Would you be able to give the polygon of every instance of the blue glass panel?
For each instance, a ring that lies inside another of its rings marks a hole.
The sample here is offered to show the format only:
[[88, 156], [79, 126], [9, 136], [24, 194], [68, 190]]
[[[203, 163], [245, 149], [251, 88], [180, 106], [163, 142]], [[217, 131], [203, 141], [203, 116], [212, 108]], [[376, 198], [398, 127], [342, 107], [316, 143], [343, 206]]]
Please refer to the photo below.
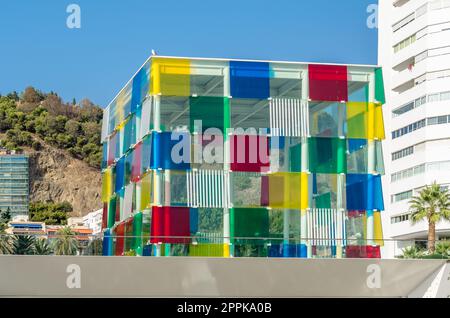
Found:
[[125, 172], [125, 157], [121, 157], [118, 161], [115, 167], [116, 177], [115, 188], [115, 192], [119, 192], [122, 187], [124, 186]]
[[381, 211], [384, 210], [383, 193], [382, 195], [381, 175], [353, 174], [347, 174], [346, 178], [347, 206], [347, 210], [377, 210]]
[[299, 257], [306, 258], [307, 256], [307, 248], [305, 244], [271, 244], [268, 249], [268, 256], [271, 257]]
[[151, 256], [152, 254], [152, 245], [146, 245], [143, 247], [143, 251], [142, 255], [145, 256]]
[[348, 150], [351, 154], [352, 153], [355, 151], [357, 151], [368, 144], [366, 139], [348, 139]]
[[[161, 132], [153, 133], [151, 160], [151, 169], [162, 169], [185, 170], [190, 169], [190, 153], [186, 154], [185, 151], [190, 152], [190, 133]], [[176, 146], [173, 155], [171, 150]], [[184, 160], [185, 157], [188, 160]]]
[[110, 229], [106, 229], [104, 233], [103, 243], [102, 250], [102, 255], [105, 256], [112, 256], [113, 242], [110, 232]]
[[191, 208], [190, 211], [190, 232], [192, 236], [198, 232], [198, 226], [199, 218], [198, 209], [196, 208]]
[[284, 136], [274, 136], [269, 138], [269, 145], [270, 149], [284, 149], [286, 140], [286, 137]]
[[131, 180], [131, 174], [133, 159], [133, 151], [130, 151], [125, 157], [125, 169], [124, 184], [125, 186], [129, 184]]
[[231, 96], [235, 98], [255, 98], [264, 99], [270, 97], [270, 78], [269, 80], [270, 68], [269, 63], [263, 62], [252, 62], [230, 61], [230, 82]]
[[124, 134], [123, 148], [122, 153], [126, 153], [129, 149], [130, 147], [136, 143], [136, 117], [137, 116], [133, 115], [132, 116], [127, 122], [124, 127], [122, 131]]

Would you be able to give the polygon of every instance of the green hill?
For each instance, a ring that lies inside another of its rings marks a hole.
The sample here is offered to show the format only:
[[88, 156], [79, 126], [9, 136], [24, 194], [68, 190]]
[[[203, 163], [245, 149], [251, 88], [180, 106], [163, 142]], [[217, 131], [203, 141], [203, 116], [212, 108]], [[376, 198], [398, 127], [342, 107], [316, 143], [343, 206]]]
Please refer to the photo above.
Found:
[[65, 150], [74, 158], [82, 160], [95, 168], [100, 168], [102, 149], [100, 140], [101, 132], [102, 109], [86, 99], [77, 104], [75, 100], [71, 103], [65, 103], [55, 92], [45, 93], [41, 92], [31, 87], [27, 87], [23, 93], [19, 94], [15, 92], [0, 97], [0, 146], [13, 150], [20, 150], [24, 147], [30, 147], [38, 151], [42, 146], [40, 140], [58, 149]]

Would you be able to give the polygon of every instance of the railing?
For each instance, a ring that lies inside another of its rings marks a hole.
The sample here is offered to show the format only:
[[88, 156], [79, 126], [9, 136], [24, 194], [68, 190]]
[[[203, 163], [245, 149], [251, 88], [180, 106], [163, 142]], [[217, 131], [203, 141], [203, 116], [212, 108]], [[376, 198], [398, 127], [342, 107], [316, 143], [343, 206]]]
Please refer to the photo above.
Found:
[[430, 252], [431, 241], [423, 240], [396, 240], [392, 239], [374, 240], [367, 240], [359, 238], [332, 239], [310, 238], [290, 238], [270, 237], [258, 238], [252, 237], [186, 236], [137, 236], [127, 235], [121, 236], [93, 235], [87, 236], [71, 235], [26, 233], [21, 234], [0, 234], [0, 254], [9, 255], [46, 255], [117, 256], [194, 257], [200, 256], [207, 257], [258, 257], [263, 258], [272, 257], [309, 258], [376, 258], [391, 259], [395, 258], [410, 259], [450, 259], [450, 241], [436, 240], [434, 252]]

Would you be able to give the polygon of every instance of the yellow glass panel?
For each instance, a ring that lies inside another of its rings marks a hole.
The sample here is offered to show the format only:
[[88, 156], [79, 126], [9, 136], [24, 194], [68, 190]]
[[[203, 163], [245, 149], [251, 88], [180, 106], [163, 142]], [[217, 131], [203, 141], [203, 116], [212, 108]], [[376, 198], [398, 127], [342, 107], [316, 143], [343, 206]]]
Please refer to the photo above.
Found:
[[151, 95], [155, 95], [159, 94], [167, 96], [190, 96], [190, 75], [191, 73], [190, 60], [186, 59], [158, 58], [152, 58], [151, 74], [150, 93]]
[[308, 184], [309, 174], [305, 173], [301, 173], [301, 209], [303, 210], [308, 208], [309, 204], [309, 199]]
[[191, 244], [189, 247], [189, 256], [198, 256], [217, 257], [223, 257], [224, 255], [224, 244], [201, 243], [200, 243], [198, 244]]
[[307, 179], [307, 173], [299, 173], [279, 172], [279, 173], [268, 174], [269, 192], [269, 206], [273, 208], [299, 209], [304, 209], [308, 206]]
[[380, 246], [384, 246], [383, 234], [382, 227], [381, 214], [379, 211], [375, 211], [373, 214], [374, 222], [374, 243]]
[[381, 104], [361, 102], [349, 102], [347, 105], [347, 138], [374, 139], [384, 139], [385, 137], [383, 116], [382, 111]]
[[381, 139], [385, 139], [385, 131], [383, 115], [382, 109], [382, 105], [380, 104], [376, 104], [375, 107], [375, 111], [374, 118], [375, 116], [374, 123], [374, 138]]
[[151, 195], [152, 187], [151, 189], [152, 183], [152, 173], [150, 170], [150, 172], [144, 175], [141, 180], [141, 201], [140, 206], [142, 211], [143, 210], [150, 207], [151, 205]]
[[126, 91], [122, 90], [117, 97], [116, 104], [116, 123], [122, 123], [125, 117], [124, 111], [125, 101], [125, 92]]
[[347, 138], [357, 138], [366, 139], [368, 135], [367, 127], [368, 125], [368, 103], [364, 102], [348, 102], [347, 105]]
[[102, 179], [102, 202], [109, 202], [109, 200], [112, 194], [112, 170], [110, 169], [106, 169], [103, 174]]

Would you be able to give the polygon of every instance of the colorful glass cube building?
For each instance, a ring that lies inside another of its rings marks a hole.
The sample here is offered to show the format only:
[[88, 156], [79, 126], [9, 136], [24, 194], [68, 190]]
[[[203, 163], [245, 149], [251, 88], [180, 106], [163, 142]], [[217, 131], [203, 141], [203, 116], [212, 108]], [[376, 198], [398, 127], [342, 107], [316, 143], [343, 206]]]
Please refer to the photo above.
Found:
[[315, 64], [308, 63], [166, 57], [151, 56], [105, 109], [102, 129], [103, 153], [102, 171], [103, 177], [102, 199], [103, 203], [104, 255], [122, 255], [132, 250], [139, 255], [160, 256], [202, 256], [225, 257], [253, 256], [276, 257], [379, 257], [383, 240], [380, 214], [384, 208], [381, 182], [383, 171], [382, 141], [385, 137], [381, 105], [385, 102], [381, 68], [374, 66]]

